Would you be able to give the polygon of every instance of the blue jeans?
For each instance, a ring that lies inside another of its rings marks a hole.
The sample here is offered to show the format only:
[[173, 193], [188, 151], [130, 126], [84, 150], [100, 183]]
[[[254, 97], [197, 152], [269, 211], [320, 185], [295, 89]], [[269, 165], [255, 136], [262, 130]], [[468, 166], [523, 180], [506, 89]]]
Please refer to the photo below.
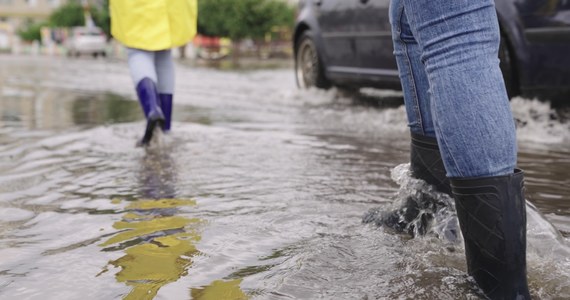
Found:
[[512, 174], [516, 164], [516, 135], [514, 123], [499, 63], [498, 54], [500, 35], [494, 0], [391, 0], [390, 17], [394, 47], [403, 89], [410, 130], [415, 133], [437, 138], [448, 177], [482, 177]]

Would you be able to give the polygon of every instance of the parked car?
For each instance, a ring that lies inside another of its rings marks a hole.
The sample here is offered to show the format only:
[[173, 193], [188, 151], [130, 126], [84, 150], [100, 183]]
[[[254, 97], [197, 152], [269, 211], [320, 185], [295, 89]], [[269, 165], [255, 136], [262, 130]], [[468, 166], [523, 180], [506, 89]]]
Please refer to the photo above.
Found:
[[106, 56], [106, 48], [107, 42], [106, 36], [102, 30], [98, 27], [72, 27], [71, 33], [66, 42], [68, 56], [78, 56], [82, 54], [89, 54], [95, 57], [99, 55]]
[[[401, 89], [393, 48], [389, 19], [389, 0], [301, 0], [293, 38], [295, 58], [295, 70], [298, 86], [302, 88], [310, 87], [327, 88], [333, 85], [352, 89], [362, 87]], [[550, 95], [565, 95], [567, 101], [570, 96], [570, 0], [495, 0], [502, 38], [499, 56], [504, 77], [510, 95], [534, 95], [538, 93]]]

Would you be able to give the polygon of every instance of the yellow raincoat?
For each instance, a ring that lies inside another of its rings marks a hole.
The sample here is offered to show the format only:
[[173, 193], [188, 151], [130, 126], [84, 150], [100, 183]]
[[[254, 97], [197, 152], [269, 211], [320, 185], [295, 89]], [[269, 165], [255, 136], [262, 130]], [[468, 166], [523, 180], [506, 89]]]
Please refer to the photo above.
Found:
[[128, 47], [144, 50], [153, 51], [168, 49], [186, 44], [195, 36], [197, 29], [197, 0], [110, 0], [111, 30], [113, 37]]

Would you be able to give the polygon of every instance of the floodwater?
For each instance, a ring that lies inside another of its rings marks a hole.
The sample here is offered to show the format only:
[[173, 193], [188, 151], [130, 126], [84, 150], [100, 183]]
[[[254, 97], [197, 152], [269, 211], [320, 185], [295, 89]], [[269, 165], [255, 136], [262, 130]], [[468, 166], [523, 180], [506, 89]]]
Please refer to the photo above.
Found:
[[[134, 147], [145, 126], [124, 61], [0, 56], [0, 299], [444, 299], [479, 299], [479, 294], [466, 272], [462, 244], [440, 238], [436, 229], [424, 237], [409, 238], [362, 222], [363, 214], [372, 209], [390, 209], [419, 187], [407, 172], [409, 141], [401, 98], [398, 92], [367, 90], [359, 97], [346, 97], [337, 91], [297, 91], [291, 69], [232, 71], [178, 66], [174, 131], [147, 150]], [[570, 123], [564, 110], [552, 110], [548, 103], [518, 98], [511, 101], [517, 119], [521, 168], [526, 170], [527, 198], [537, 209], [528, 206], [528, 274], [532, 295], [537, 299], [570, 299]], [[440, 218], [435, 228], [447, 221]]]

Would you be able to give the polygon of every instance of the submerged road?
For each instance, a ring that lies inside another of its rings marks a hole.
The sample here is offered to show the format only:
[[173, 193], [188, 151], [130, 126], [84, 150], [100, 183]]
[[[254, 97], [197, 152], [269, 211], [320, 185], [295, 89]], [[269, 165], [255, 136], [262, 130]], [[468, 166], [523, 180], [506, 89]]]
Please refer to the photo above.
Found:
[[[409, 137], [400, 93], [392, 91], [366, 90], [361, 95], [348, 97], [337, 91], [296, 90], [292, 69], [240, 70], [227, 71], [178, 65], [173, 131], [148, 149], [134, 148], [143, 131], [144, 123], [124, 61], [16, 56], [0, 56], [0, 274], [0, 299], [410, 299], [476, 299], [480, 297], [466, 273], [462, 244], [441, 238], [437, 229], [452, 213], [439, 217], [427, 237], [410, 238], [362, 222], [363, 214], [372, 209], [389, 209], [418, 188], [408, 174]], [[527, 173], [527, 198], [538, 210], [528, 209], [528, 271], [531, 293], [535, 299], [570, 299], [570, 124], [564, 111], [551, 109], [548, 103], [515, 97], [511, 103], [518, 123], [519, 164]]]

